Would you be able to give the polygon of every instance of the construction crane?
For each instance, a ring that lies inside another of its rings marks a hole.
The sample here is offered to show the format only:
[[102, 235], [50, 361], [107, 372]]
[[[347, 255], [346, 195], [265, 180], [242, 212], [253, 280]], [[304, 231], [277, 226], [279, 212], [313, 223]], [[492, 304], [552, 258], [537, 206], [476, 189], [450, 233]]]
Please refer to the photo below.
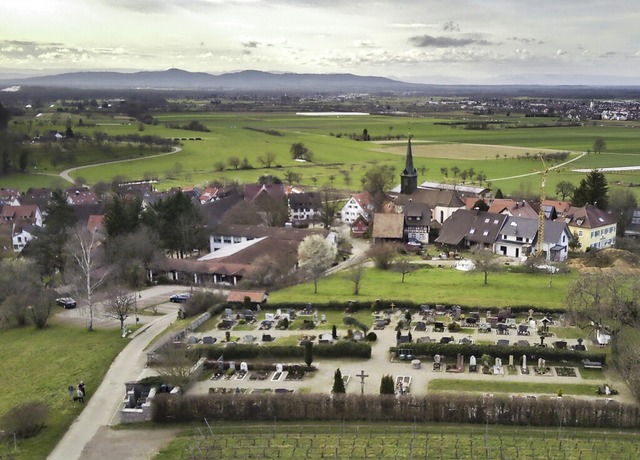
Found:
[[545, 163], [543, 158], [541, 157], [543, 168], [539, 173], [541, 178], [540, 183], [540, 198], [538, 218], [538, 226], [536, 251], [536, 255], [539, 256], [544, 255], [544, 250], [543, 246], [544, 242], [545, 213], [543, 204], [546, 199], [546, 186], [547, 174], [549, 169]]

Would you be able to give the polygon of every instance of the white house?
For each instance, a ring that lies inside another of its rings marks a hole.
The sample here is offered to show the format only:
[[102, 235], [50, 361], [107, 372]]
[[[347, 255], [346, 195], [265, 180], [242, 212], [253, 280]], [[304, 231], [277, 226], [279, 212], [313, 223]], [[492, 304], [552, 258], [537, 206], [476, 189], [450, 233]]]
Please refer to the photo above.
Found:
[[344, 223], [353, 224], [358, 216], [362, 215], [369, 222], [374, 212], [374, 207], [367, 192], [363, 192], [358, 194], [351, 196], [340, 212], [341, 219]]
[[12, 243], [14, 252], [21, 252], [28, 242], [34, 238], [34, 231], [38, 228], [34, 225], [21, 226], [13, 224], [12, 227]]

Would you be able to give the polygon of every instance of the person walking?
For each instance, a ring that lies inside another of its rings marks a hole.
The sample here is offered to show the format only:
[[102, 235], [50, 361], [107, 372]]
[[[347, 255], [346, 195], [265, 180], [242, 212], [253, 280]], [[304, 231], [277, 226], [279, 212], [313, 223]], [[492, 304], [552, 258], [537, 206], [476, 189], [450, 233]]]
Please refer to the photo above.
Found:
[[84, 392], [79, 388], [78, 387], [77, 394], [77, 398], [80, 403], [84, 404]]
[[86, 396], [86, 390], [84, 381], [80, 381], [78, 385], [78, 389], [82, 390], [84, 396]]

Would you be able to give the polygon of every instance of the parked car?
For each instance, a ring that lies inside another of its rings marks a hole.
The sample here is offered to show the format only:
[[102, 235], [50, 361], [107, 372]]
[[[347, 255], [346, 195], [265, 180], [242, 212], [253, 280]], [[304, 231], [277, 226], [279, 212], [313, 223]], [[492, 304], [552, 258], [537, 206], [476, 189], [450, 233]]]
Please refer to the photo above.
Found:
[[179, 293], [181, 294], [176, 294], [169, 297], [170, 302], [179, 303], [184, 303], [191, 299], [191, 294], [189, 293]]
[[65, 309], [70, 308], [76, 308], [77, 304], [75, 300], [73, 298], [67, 297], [63, 297], [65, 298], [58, 298], [55, 300], [57, 305], [64, 307]]

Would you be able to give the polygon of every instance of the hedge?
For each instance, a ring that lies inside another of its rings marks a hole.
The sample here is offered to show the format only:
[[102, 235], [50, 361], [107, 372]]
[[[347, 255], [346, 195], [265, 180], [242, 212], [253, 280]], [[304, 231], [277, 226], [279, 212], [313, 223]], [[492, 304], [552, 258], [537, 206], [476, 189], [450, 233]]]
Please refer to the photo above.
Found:
[[[584, 359], [600, 362], [605, 364], [606, 360], [606, 354], [602, 352], [581, 351], [577, 351], [570, 349], [558, 349], [549, 347], [529, 346], [507, 346], [472, 344], [463, 344], [419, 343], [406, 343], [402, 345], [402, 349], [411, 349], [415, 356], [426, 356], [438, 354], [447, 357], [456, 358], [458, 354], [462, 354], [466, 359], [473, 355], [478, 359], [484, 354], [500, 358], [504, 361], [512, 354], [516, 360], [523, 355], [536, 360], [540, 358], [551, 361], [561, 361], [580, 362]], [[397, 347], [390, 347], [392, 353], [396, 353]]]
[[565, 427], [604, 428], [640, 428], [640, 408], [634, 405], [608, 402], [603, 399], [591, 400], [564, 398], [542, 398], [535, 400], [524, 398], [512, 398], [508, 396], [450, 395], [435, 394], [423, 396], [367, 395], [281, 394], [247, 394], [175, 395], [159, 394], [152, 399], [152, 419], [158, 423], [176, 422], [180, 423], [206, 420], [213, 421], [341, 421], [383, 421], [494, 424], [529, 426], [557, 426], [559, 422]]
[[[210, 359], [216, 359], [223, 355], [227, 359], [277, 358], [296, 358], [303, 359], [304, 355], [304, 347], [298, 346], [264, 346], [253, 344], [242, 345], [238, 344], [233, 346], [216, 345], [208, 346], [198, 346], [189, 350], [188, 355], [194, 362], [203, 357]], [[339, 341], [333, 344], [318, 344], [313, 346], [313, 355], [317, 358], [341, 358], [345, 357], [367, 359], [371, 358], [371, 347], [368, 343], [348, 341]]]

